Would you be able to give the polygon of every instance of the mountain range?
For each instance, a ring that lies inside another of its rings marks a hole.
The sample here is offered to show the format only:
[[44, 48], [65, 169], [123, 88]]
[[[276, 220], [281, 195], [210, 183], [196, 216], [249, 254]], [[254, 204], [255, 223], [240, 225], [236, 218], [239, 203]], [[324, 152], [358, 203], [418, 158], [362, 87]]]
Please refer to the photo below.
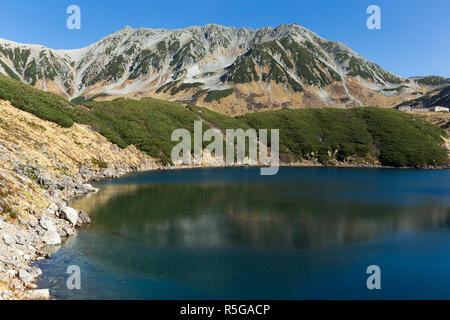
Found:
[[233, 115], [273, 109], [324, 107], [353, 107], [366, 105], [392, 107], [405, 101], [421, 97], [430, 87], [418, 78], [406, 79], [393, 74], [361, 56], [345, 44], [326, 40], [307, 29], [295, 24], [256, 29], [226, 27], [212, 24], [176, 30], [136, 28], [126, 27], [85, 48], [73, 50], [53, 50], [40, 45], [28, 45], [0, 39], [0, 72], [37, 88], [60, 95], [76, 103], [92, 100], [110, 100], [120, 97], [135, 99], [150, 97], [195, 104], [223, 113]]

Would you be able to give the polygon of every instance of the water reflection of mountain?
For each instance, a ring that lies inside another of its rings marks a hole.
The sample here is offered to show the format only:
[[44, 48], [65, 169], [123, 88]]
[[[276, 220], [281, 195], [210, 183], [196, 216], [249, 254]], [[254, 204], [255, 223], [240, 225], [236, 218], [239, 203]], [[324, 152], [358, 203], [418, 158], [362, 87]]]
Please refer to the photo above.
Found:
[[[365, 285], [365, 270], [369, 264], [378, 263], [386, 267], [383, 276], [387, 284], [402, 279], [404, 285], [393, 291], [383, 290], [383, 297], [403, 298], [405, 290], [409, 292], [411, 285], [418, 283], [412, 294], [423, 293], [426, 298], [440, 289], [448, 297], [448, 277], [439, 278], [436, 287], [428, 291], [427, 285], [435, 281], [435, 275], [447, 270], [450, 217], [449, 172], [418, 170], [380, 170], [313, 168], [283, 168], [276, 177], [262, 178], [257, 169], [228, 168], [209, 170], [166, 171], [127, 176], [118, 180], [102, 182], [100, 193], [76, 202], [73, 206], [84, 209], [92, 215], [93, 223], [86, 231], [82, 231], [48, 261], [61, 275], [60, 288], [65, 288], [67, 265], [79, 264], [83, 271], [83, 296], [155, 299], [162, 298], [282, 299], [323, 297], [340, 298], [369, 298]], [[62, 297], [71, 297], [74, 293], [61, 291]]]
[[77, 201], [76, 206], [84, 209], [93, 214], [94, 224], [92, 228], [97, 232], [105, 232], [140, 242], [191, 247], [211, 247], [237, 244], [245, 246], [283, 249], [324, 248], [372, 240], [395, 231], [408, 232], [417, 232], [435, 227], [448, 228], [450, 224], [450, 207], [433, 204], [424, 204], [409, 206], [379, 202], [376, 198], [370, 201], [358, 199], [354, 197], [343, 197], [341, 192], [328, 190], [326, 198], [316, 185], [287, 184], [267, 185], [248, 184], [244, 183], [219, 184], [212, 183], [186, 184], [129, 185], [104, 185], [100, 194]]

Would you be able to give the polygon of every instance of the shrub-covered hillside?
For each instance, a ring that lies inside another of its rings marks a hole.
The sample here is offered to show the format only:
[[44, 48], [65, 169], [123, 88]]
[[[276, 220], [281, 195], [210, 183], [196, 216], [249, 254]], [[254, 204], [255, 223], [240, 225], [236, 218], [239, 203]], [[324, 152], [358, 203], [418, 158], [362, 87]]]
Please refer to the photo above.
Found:
[[172, 147], [177, 143], [171, 142], [171, 135], [174, 129], [185, 128], [193, 132], [194, 121], [202, 119], [204, 123], [203, 128], [215, 127], [222, 129], [233, 128], [280, 129], [280, 150], [283, 161], [298, 161], [304, 159], [316, 159], [325, 164], [334, 158], [340, 161], [352, 158], [378, 159], [383, 165], [416, 167], [445, 164], [448, 155], [442, 147], [444, 132], [436, 126], [395, 110], [375, 108], [282, 110], [250, 114], [234, 118], [217, 113], [207, 109], [194, 106], [184, 106], [177, 103], [153, 99], [132, 100], [118, 99], [107, 102], [85, 102], [83, 106], [72, 103], [59, 96], [35, 89], [18, 81], [0, 75], [0, 99], [9, 100], [14, 106], [65, 127], [69, 127], [75, 122], [88, 124], [112, 142], [124, 147], [132, 144], [143, 151], [165, 163], [169, 163]]
[[347, 110], [337, 109], [319, 109], [285, 110], [246, 115], [240, 118], [254, 128], [280, 128], [280, 152], [304, 158], [318, 157], [321, 162], [326, 162], [330, 159], [330, 155], [342, 161], [351, 156], [356, 155], [360, 157], [374, 157], [379, 159], [383, 165], [394, 166], [406, 166], [417, 167], [425, 165], [434, 165], [444, 163], [448, 157], [441, 145], [443, 141], [441, 137], [446, 135], [441, 129], [429, 123], [394, 110], [375, 108], [356, 108]]

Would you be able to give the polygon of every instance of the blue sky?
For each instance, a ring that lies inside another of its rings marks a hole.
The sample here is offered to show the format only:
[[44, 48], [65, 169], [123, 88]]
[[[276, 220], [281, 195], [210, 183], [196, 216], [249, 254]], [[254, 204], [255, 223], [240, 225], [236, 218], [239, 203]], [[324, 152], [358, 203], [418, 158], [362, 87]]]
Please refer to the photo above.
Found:
[[[38, 43], [56, 49], [71, 49], [86, 46], [127, 25], [136, 28], [142, 27], [157, 28], [176, 28], [213, 23], [229, 26], [258, 28], [264, 26], [276, 26], [282, 23], [297, 23], [310, 29], [326, 39], [344, 42], [356, 51], [390, 71], [403, 76], [427, 75], [432, 74], [450, 76], [450, 0], [274, 0], [189, 0], [125, 0], [116, 1], [92, 0], [48, 0], [40, 2], [33, 0], [2, 0], [0, 16], [0, 37], [24, 43]], [[81, 8], [82, 16], [82, 30], [67, 30], [66, 25], [66, 8], [73, 3]], [[366, 10], [371, 3], [380, 6], [382, 15], [382, 30], [369, 30], [366, 26], [367, 15]]]

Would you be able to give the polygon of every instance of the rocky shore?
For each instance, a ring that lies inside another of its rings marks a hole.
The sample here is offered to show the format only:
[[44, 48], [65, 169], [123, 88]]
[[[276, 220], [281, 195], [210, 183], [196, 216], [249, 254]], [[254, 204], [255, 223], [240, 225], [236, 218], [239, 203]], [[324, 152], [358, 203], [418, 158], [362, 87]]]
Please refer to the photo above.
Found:
[[70, 128], [63, 128], [12, 107], [8, 102], [0, 100], [0, 300], [25, 299], [51, 299], [49, 289], [36, 287], [35, 282], [42, 273], [40, 269], [31, 266], [35, 261], [49, 258], [48, 247], [60, 245], [65, 238], [75, 234], [77, 229], [90, 223], [90, 219], [87, 213], [68, 206], [70, 199], [98, 191], [87, 182], [107, 178], [114, 178], [130, 172], [151, 170], [159, 168], [155, 161], [132, 146], [122, 149], [108, 141], [90, 128], [76, 124]]
[[[84, 182], [88, 181], [118, 177], [129, 172], [153, 170], [154, 166], [144, 166], [139, 168], [133, 167], [116, 169], [108, 168], [100, 172], [94, 172], [87, 169], [81, 170], [76, 180], [69, 177], [54, 180], [47, 176], [38, 175], [38, 180], [46, 190], [45, 195], [49, 200], [48, 206], [44, 209], [29, 215], [27, 219], [19, 217], [11, 222], [0, 215], [0, 300], [15, 299], [50, 299], [49, 289], [38, 289], [34, 283], [42, 273], [41, 269], [30, 266], [33, 262], [51, 257], [44, 248], [51, 246], [56, 246], [61, 244], [64, 238], [75, 235], [77, 229], [91, 223], [89, 216], [86, 212], [69, 207], [67, 203], [73, 198], [99, 191], [90, 184]], [[32, 169], [38, 171], [37, 167]]]

